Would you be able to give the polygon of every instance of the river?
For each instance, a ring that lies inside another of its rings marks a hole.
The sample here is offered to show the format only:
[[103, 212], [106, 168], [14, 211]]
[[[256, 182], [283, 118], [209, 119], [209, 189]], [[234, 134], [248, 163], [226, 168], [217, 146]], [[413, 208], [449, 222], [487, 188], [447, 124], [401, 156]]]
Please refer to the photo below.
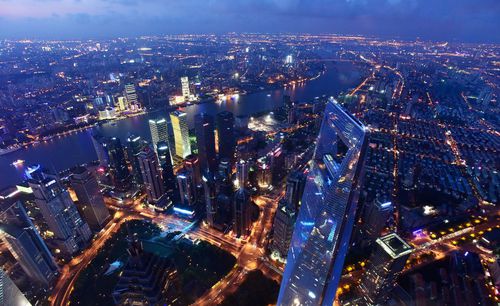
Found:
[[[289, 94], [294, 101], [307, 102], [318, 96], [336, 96], [341, 92], [357, 86], [363, 76], [359, 67], [349, 62], [328, 63], [326, 72], [318, 78], [302, 85], [289, 88], [264, 91], [241, 96], [236, 100], [219, 103], [212, 102], [189, 106], [184, 108], [188, 115], [188, 122], [192, 126], [194, 115], [200, 112], [215, 114], [223, 110], [228, 110], [237, 115], [250, 115], [275, 109], [283, 103], [283, 94]], [[12, 162], [20, 159], [25, 161], [24, 165], [41, 164], [45, 167], [59, 171], [67, 169], [75, 165], [92, 161], [97, 159], [91, 140], [91, 133], [92, 129], [88, 129], [32, 146], [0, 157], [0, 189], [19, 183], [24, 180], [24, 167], [13, 167]], [[113, 125], [109, 124], [93, 128], [99, 130], [103, 135], [120, 137], [123, 142], [128, 134], [132, 133], [150, 140], [148, 119], [168, 115], [164, 112], [153, 112], [147, 114], [117, 121]]]

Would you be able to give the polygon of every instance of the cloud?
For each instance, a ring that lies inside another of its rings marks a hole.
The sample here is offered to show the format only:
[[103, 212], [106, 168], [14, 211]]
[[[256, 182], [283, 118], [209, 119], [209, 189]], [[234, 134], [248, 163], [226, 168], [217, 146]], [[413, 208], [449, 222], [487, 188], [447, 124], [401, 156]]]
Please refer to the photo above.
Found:
[[[88, 37], [144, 34], [226, 32], [230, 31], [245, 32], [298, 32], [362, 34], [380, 36], [420, 37], [432, 39], [448, 39], [498, 41], [500, 40], [495, 34], [500, 26], [500, 1], [496, 0], [182, 0], [178, 1], [170, 0], [0, 0], [0, 28], [0, 36], [14, 36], [22, 34], [26, 37], [35, 36], [71, 34], [71, 36]], [[108, 28], [99, 29], [105, 21]], [[85, 22], [87, 29], [81, 27], [80, 22]], [[57, 30], [58, 26], [65, 30]]]

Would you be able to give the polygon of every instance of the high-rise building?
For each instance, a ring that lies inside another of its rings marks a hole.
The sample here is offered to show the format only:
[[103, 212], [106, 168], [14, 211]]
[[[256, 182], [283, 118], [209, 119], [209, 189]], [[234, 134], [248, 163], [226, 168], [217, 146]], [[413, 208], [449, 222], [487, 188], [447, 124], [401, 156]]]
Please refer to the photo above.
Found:
[[188, 77], [186, 76], [182, 77], [181, 78], [181, 86], [182, 96], [183, 96], [185, 101], [189, 101], [191, 98], [190, 86]]
[[140, 167], [143, 179], [147, 194], [148, 202], [153, 204], [158, 203], [160, 199], [164, 194], [163, 183], [157, 156], [152, 149], [148, 145], [139, 153], [138, 158]]
[[105, 205], [104, 199], [102, 195], [95, 175], [85, 167], [76, 167], [72, 169], [72, 175], [70, 179], [71, 185], [78, 199], [77, 207], [79, 208], [80, 213], [93, 231], [100, 231], [110, 219], [110, 215], [108, 210]]
[[39, 165], [30, 169], [27, 174], [29, 177], [28, 183], [32, 190], [35, 198], [35, 202], [48, 226], [55, 236], [57, 242], [62, 252], [68, 255], [72, 255], [81, 250], [87, 245], [92, 236], [92, 233], [87, 223], [83, 220], [78, 211], [68, 192], [63, 186], [57, 177], [41, 169]]
[[31, 304], [28, 300], [15, 284], [4, 271], [0, 268], [0, 305], [13, 306], [31, 306]]
[[201, 186], [202, 182], [200, 164], [199, 160], [198, 155], [194, 154], [193, 154], [186, 156], [186, 157], [184, 161], [184, 168], [187, 170], [192, 172], [194, 182], [196, 186]]
[[130, 187], [131, 179], [129, 170], [127, 165], [123, 148], [121, 142], [119, 138], [113, 137], [114, 138], [109, 138], [106, 146], [109, 158], [109, 166], [115, 187], [119, 190], [124, 191], [128, 190]]
[[[327, 104], [323, 120], [313, 158], [310, 163], [310, 167], [291, 243], [278, 299], [278, 305], [333, 305], [352, 231], [359, 191], [360, 180], [367, 141], [365, 141], [367, 130], [353, 117], [347, 114], [333, 98]], [[347, 149], [344, 153], [339, 148], [339, 143], [343, 143]]]
[[285, 198], [286, 202], [289, 207], [289, 209], [294, 211], [298, 211], [302, 197], [306, 180], [306, 176], [300, 171], [294, 171], [288, 176], [287, 181]]
[[196, 199], [196, 187], [194, 182], [193, 175], [192, 171], [184, 170], [177, 173], [177, 179], [179, 192], [181, 203], [184, 207], [191, 207], [195, 205]]
[[413, 250], [414, 249], [395, 233], [391, 233], [376, 240], [376, 249], [373, 254], [367, 267], [366, 272], [362, 279], [360, 286], [360, 290], [367, 305], [384, 305], [390, 292], [394, 287], [397, 279], [405, 266], [406, 262]]
[[297, 213], [304, 188], [305, 182], [305, 175], [300, 171], [294, 171], [288, 176], [285, 197], [280, 202], [276, 211], [273, 229], [274, 229], [272, 249], [278, 252], [281, 258], [286, 258], [290, 244], [297, 215]]
[[236, 192], [234, 196], [233, 205], [233, 231], [237, 237], [243, 237], [248, 236], [250, 232], [251, 222], [251, 217], [250, 210], [251, 206], [249, 193], [242, 186]]
[[379, 196], [366, 208], [365, 214], [363, 218], [365, 230], [363, 236], [371, 240], [374, 240], [381, 235], [381, 233], [387, 223], [387, 219], [388, 220], [393, 211], [393, 205], [387, 197]]
[[270, 161], [268, 156], [260, 157], [257, 161], [257, 184], [259, 188], [263, 189], [267, 189], [272, 183], [272, 174]]
[[14, 196], [10, 196], [0, 200], [0, 237], [6, 244], [8, 249], [26, 274], [32, 281], [45, 287], [49, 287], [56, 278], [58, 272], [58, 268], [50, 251], [32, 222], [28, 216], [21, 200]]
[[239, 160], [236, 165], [236, 173], [238, 186], [247, 188], [246, 187], [250, 181], [248, 181], [249, 177], [249, 164], [247, 161], [243, 160]]
[[175, 154], [181, 158], [185, 158], [187, 156], [191, 154], [191, 148], [189, 136], [189, 129], [187, 119], [187, 114], [183, 112], [179, 111], [173, 111], [170, 115], [174, 135], [175, 147]]
[[233, 162], [234, 158], [236, 143], [236, 138], [234, 128], [234, 114], [228, 111], [224, 111], [216, 114], [216, 124], [218, 136], [219, 159], [226, 158]]
[[143, 185], [143, 179], [139, 162], [138, 157], [141, 151], [145, 148], [147, 144], [142, 140], [140, 136], [133, 135], [129, 135], [127, 139], [127, 155], [130, 163], [132, 167], [132, 178], [134, 183], [138, 185]]
[[162, 178], [163, 186], [165, 193], [171, 201], [176, 200], [177, 182], [175, 176], [173, 172], [173, 168], [170, 156], [169, 148], [167, 143], [163, 141], [159, 141], [157, 145], [158, 149], [157, 148], [157, 153], [160, 165]]
[[98, 158], [100, 166], [104, 167], [108, 167], [109, 163], [109, 157], [107, 147], [107, 138], [98, 133], [93, 133], [91, 139]]
[[158, 150], [158, 143], [160, 142], [164, 142], [169, 145], [170, 145], [169, 133], [168, 128], [168, 123], [166, 119], [164, 118], [160, 118], [155, 120], [151, 119], [149, 121], [149, 125], [151, 136], [153, 147], [155, 152], [159, 151]]
[[206, 217], [207, 222], [209, 226], [213, 227], [215, 223], [215, 218], [217, 210], [216, 201], [217, 194], [216, 191], [216, 182], [213, 176], [210, 172], [206, 171], [202, 177], [204, 193], [205, 197]]
[[215, 173], [217, 165], [215, 147], [214, 120], [212, 116], [205, 113], [200, 113], [195, 116], [195, 132], [198, 148], [198, 154], [200, 159], [200, 163], [202, 171], [209, 170]]
[[136, 86], [132, 83], [129, 83], [125, 85], [125, 97], [127, 101], [127, 105], [133, 107], [137, 107], [139, 106], [138, 97], [135, 87]]

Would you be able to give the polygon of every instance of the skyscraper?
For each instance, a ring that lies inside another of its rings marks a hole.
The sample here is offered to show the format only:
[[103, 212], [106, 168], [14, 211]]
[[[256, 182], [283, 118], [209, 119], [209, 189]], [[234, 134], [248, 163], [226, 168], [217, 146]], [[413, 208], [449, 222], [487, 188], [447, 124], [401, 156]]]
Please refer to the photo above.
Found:
[[138, 107], [139, 105], [137, 93], [135, 87], [136, 86], [132, 83], [127, 83], [129, 84], [125, 84], [125, 97], [127, 101], [127, 105], [133, 107]]
[[27, 214], [25, 209], [20, 199], [10, 196], [0, 200], [0, 237], [5, 241], [8, 248], [11, 253], [26, 274], [32, 281], [45, 287], [49, 287], [56, 278], [58, 272], [58, 268], [53, 258], [51, 253]]
[[108, 210], [105, 205], [103, 196], [101, 194], [97, 180], [94, 174], [85, 167], [76, 167], [72, 169], [72, 175], [70, 179], [71, 185], [73, 188], [78, 199], [78, 207], [81, 214], [92, 230], [97, 232], [103, 228], [110, 219], [110, 215]]
[[187, 170], [192, 172], [195, 185], [197, 186], [201, 186], [202, 185], [201, 172], [199, 159], [197, 154], [192, 154], [188, 156], [187, 155], [184, 161], [184, 168]]
[[186, 76], [182, 77], [181, 78], [181, 84], [182, 96], [183, 96], [185, 101], [189, 101], [191, 98], [190, 86], [188, 77]]
[[109, 157], [107, 147], [106, 149], [107, 143], [107, 138], [98, 133], [93, 133], [91, 139], [98, 158], [100, 166], [104, 167], [108, 167], [109, 163]]
[[152, 149], [148, 145], [139, 153], [138, 158], [140, 167], [143, 179], [147, 194], [148, 202], [155, 204], [159, 202], [160, 198], [164, 195], [164, 191], [160, 168], [158, 164], [158, 159], [156, 155]]
[[200, 163], [202, 171], [209, 170], [212, 172], [215, 172], [217, 165], [215, 147], [214, 120], [212, 116], [205, 113], [200, 113], [195, 116], [195, 132], [198, 148], [198, 154], [200, 159]]
[[251, 222], [250, 207], [250, 196], [244, 187], [240, 187], [236, 192], [234, 196], [233, 206], [233, 231], [237, 237], [248, 236], [250, 232]]
[[248, 185], [249, 171], [249, 164], [247, 161], [243, 160], [239, 160], [236, 165], [236, 173], [238, 185], [241, 187], [245, 187]]
[[412, 247], [396, 234], [392, 233], [376, 240], [376, 249], [373, 254], [367, 267], [366, 272], [361, 281], [360, 290], [367, 305], [383, 305], [387, 300], [389, 293], [393, 288], [398, 277], [405, 265], [408, 258], [413, 251]]
[[232, 164], [234, 158], [235, 149], [236, 145], [236, 141], [234, 129], [234, 114], [228, 111], [224, 111], [217, 114], [216, 118], [216, 122], [218, 137], [219, 159], [225, 158], [230, 160]]
[[172, 126], [174, 134], [175, 148], [175, 153], [178, 157], [183, 158], [191, 154], [191, 149], [189, 135], [189, 129], [187, 121], [187, 114], [183, 112], [179, 111], [173, 111], [170, 115]]
[[205, 197], [206, 219], [209, 226], [213, 227], [215, 223], [215, 218], [217, 210], [216, 201], [217, 194], [216, 191], [216, 182], [214, 178], [212, 172], [206, 171], [202, 177], [204, 193]]
[[286, 191], [285, 198], [287, 204], [291, 210], [298, 211], [298, 210], [303, 193], [306, 179], [305, 175], [300, 171], [295, 171], [290, 173], [287, 179]]
[[169, 148], [167, 143], [163, 141], [159, 141], [157, 145], [158, 149], [157, 148], [157, 153], [160, 165], [163, 185], [164, 190], [169, 199], [173, 201], [176, 200], [177, 182], [175, 176], [173, 172], [173, 168], [170, 156]]
[[378, 196], [369, 207], [368, 206], [363, 219], [364, 221], [364, 236], [372, 241], [379, 237], [386, 224], [388, 219], [393, 211], [393, 206], [388, 197]]
[[143, 184], [143, 179], [139, 163], [138, 156], [143, 149], [147, 144], [142, 140], [140, 136], [133, 135], [129, 135], [127, 139], [127, 154], [129, 161], [132, 166], [132, 178], [134, 183], [139, 185]]
[[[331, 98], [327, 104], [324, 116], [303, 194], [301, 207], [297, 219], [288, 255], [278, 300], [278, 305], [333, 305], [345, 258], [349, 245], [355, 215], [361, 170], [366, 149], [366, 130], [356, 119], [349, 115]], [[340, 152], [339, 147], [340, 141], [347, 147], [347, 152]]]
[[272, 183], [272, 174], [270, 161], [268, 156], [260, 157], [257, 161], [257, 184], [259, 188], [263, 189], [267, 189]]
[[35, 202], [43, 216], [47, 224], [56, 237], [58, 245], [62, 252], [68, 255], [72, 255], [81, 250], [86, 246], [92, 235], [92, 233], [87, 223], [81, 217], [67, 190], [63, 186], [57, 177], [48, 173], [37, 166], [28, 172], [29, 178], [28, 182], [33, 191], [35, 198]]
[[154, 120], [150, 119], [149, 121], [149, 125], [151, 136], [153, 147], [155, 152], [157, 152], [158, 148], [158, 142], [164, 142], [169, 145], [170, 145], [169, 139], [168, 124], [167, 120], [164, 118], [160, 118]]
[[17, 306], [31, 306], [31, 304], [24, 295], [4, 271], [0, 268], [0, 305]]
[[195, 205], [196, 199], [196, 190], [192, 171], [184, 170], [177, 174], [178, 187], [181, 203], [184, 207], [191, 207]]
[[109, 138], [106, 147], [108, 152], [109, 160], [109, 165], [114, 184], [117, 189], [121, 191], [127, 191], [130, 187], [131, 179], [129, 170], [127, 165], [123, 148], [121, 142], [119, 138], [113, 137], [114, 138]]

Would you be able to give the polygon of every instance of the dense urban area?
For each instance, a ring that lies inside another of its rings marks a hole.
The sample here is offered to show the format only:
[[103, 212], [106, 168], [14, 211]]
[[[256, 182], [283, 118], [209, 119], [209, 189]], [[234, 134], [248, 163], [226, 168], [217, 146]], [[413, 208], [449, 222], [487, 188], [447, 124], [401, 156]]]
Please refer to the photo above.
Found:
[[500, 131], [500, 45], [378, 39], [365, 36], [228, 34], [224, 35], [178, 35], [100, 40], [51, 41], [39, 40], [0, 40], [0, 282], [12, 292], [14, 305], [306, 305], [495, 305], [500, 302], [500, 213]]

